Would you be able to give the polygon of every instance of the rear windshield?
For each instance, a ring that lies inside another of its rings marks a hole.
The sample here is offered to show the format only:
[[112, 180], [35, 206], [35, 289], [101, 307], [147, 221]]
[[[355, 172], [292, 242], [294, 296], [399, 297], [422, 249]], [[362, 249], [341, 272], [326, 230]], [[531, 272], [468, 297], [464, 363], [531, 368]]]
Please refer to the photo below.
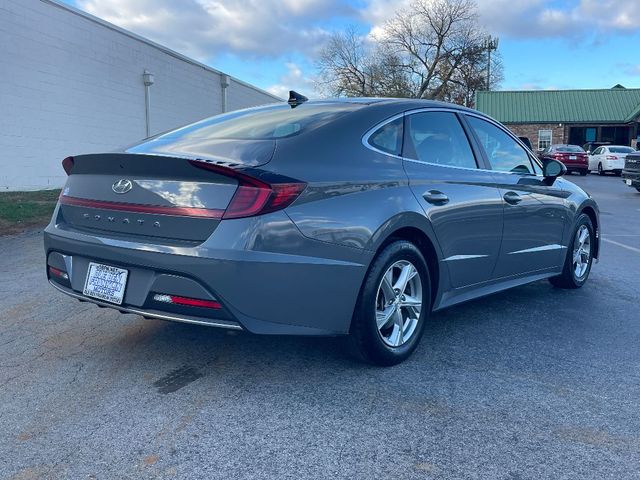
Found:
[[302, 105], [292, 108], [286, 104], [281, 104], [242, 110], [209, 118], [167, 133], [156, 138], [161, 140], [184, 139], [237, 139], [242, 140], [277, 139], [293, 136], [307, 130], [321, 126], [359, 107], [354, 104], [337, 104], [318, 104]]
[[567, 145], [565, 146], [561, 146], [557, 147], [557, 151], [560, 152], [568, 152], [577, 153], [584, 152], [584, 151], [581, 147], [572, 145]]
[[633, 148], [629, 147], [609, 147], [609, 151], [612, 153], [618, 153], [622, 154], [627, 153], [631, 153], [635, 151]]

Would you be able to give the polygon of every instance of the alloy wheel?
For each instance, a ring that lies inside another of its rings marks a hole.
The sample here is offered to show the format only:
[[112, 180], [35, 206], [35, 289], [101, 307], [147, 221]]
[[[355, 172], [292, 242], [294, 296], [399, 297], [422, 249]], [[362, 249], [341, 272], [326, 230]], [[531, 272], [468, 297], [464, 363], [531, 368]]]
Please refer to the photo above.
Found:
[[376, 319], [378, 331], [385, 344], [391, 347], [398, 347], [408, 342], [412, 337], [420, 320], [420, 316], [423, 305], [421, 276], [416, 268], [410, 261], [400, 260], [391, 265], [383, 276], [378, 288], [376, 299]]
[[582, 279], [587, 272], [591, 257], [591, 242], [589, 228], [585, 225], [581, 225], [578, 230], [574, 241], [573, 254], [573, 265], [575, 277], [579, 280]]

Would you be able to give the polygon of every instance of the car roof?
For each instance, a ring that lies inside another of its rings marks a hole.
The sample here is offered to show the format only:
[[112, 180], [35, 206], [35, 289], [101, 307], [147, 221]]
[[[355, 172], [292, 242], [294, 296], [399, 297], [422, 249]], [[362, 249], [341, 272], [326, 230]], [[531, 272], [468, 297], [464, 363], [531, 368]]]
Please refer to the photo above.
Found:
[[478, 111], [463, 106], [451, 103], [433, 100], [421, 99], [400, 98], [378, 97], [338, 97], [334, 98], [310, 100], [304, 104], [332, 104], [341, 105], [345, 104], [378, 105], [393, 105], [401, 109], [430, 108], [449, 108], [463, 111], [476, 112]]

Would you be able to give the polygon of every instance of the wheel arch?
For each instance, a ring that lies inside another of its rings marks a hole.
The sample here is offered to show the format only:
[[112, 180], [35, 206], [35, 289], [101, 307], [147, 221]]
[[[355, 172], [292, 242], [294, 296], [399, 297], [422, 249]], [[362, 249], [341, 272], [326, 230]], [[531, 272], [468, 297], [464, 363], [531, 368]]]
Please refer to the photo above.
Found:
[[589, 204], [580, 207], [579, 214], [585, 213], [590, 219], [594, 228], [596, 239], [594, 253], [594, 258], [599, 258], [600, 240], [600, 230], [599, 217], [597, 211], [595, 207]]
[[441, 275], [438, 258], [435, 246], [427, 234], [418, 228], [411, 226], [406, 226], [398, 229], [389, 234], [381, 244], [376, 252], [376, 256], [388, 245], [397, 240], [405, 240], [410, 242], [415, 245], [420, 251], [425, 259], [429, 270], [431, 291], [431, 305], [433, 308], [439, 289]]
[[442, 253], [431, 223], [424, 215], [416, 212], [408, 212], [402, 215], [398, 215], [388, 220], [372, 237], [367, 249], [373, 253], [367, 274], [372, 262], [384, 248], [395, 240], [405, 240], [415, 244], [421, 252], [427, 263], [431, 280], [431, 293], [432, 307], [436, 304], [439, 294], [441, 295], [448, 280], [447, 271], [441, 267]]

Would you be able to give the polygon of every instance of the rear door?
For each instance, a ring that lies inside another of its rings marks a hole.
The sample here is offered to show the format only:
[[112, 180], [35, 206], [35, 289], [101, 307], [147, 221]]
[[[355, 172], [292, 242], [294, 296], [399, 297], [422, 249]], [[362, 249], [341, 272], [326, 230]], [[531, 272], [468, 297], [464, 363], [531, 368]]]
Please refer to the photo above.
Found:
[[474, 150], [469, 141], [468, 136], [456, 112], [444, 110], [425, 110], [408, 113], [405, 117], [405, 136], [403, 150], [404, 164], [412, 190], [430, 220], [436, 234], [453, 287], [461, 287], [489, 280], [498, 257], [502, 230], [502, 201], [499, 191], [495, 186], [491, 172], [477, 167], [484, 166], [478, 150]]
[[493, 277], [500, 278], [558, 267], [562, 264], [567, 249], [562, 243], [564, 230], [569, 214], [565, 199], [568, 194], [555, 184], [549, 186], [542, 175], [541, 168], [529, 155], [515, 138], [499, 125], [474, 115], [466, 115], [466, 120], [483, 150], [494, 177], [495, 185], [499, 189], [504, 209], [504, 223], [501, 249]]

